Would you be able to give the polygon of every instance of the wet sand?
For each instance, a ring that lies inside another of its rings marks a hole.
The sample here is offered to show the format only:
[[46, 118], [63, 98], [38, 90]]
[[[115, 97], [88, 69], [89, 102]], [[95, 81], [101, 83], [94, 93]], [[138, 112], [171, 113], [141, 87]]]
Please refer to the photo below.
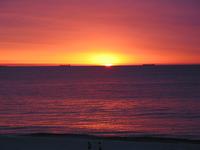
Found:
[[185, 140], [156, 138], [141, 137], [139, 138], [120, 138], [116, 137], [110, 138], [102, 138], [90, 136], [80, 135], [61, 135], [41, 134], [38, 134], [34, 135], [19, 136], [5, 135], [1, 135], [0, 138], [0, 150], [199, 150], [200, 148], [200, 142], [198, 141]]

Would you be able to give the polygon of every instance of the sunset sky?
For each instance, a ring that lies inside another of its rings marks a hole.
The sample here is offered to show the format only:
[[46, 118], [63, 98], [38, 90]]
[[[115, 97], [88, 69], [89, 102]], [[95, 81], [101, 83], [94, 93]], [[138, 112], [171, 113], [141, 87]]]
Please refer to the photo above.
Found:
[[108, 64], [119, 65], [129, 65], [149, 63], [164, 64], [200, 64], [200, 0], [0, 0], [0, 64], [62, 64], [85, 65], [104, 65]]

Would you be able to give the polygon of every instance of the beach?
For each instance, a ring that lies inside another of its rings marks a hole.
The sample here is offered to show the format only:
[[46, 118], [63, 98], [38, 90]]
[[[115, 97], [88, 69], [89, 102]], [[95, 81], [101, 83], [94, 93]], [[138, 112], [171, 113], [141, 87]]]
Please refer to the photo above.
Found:
[[169, 139], [156, 139], [156, 138], [151, 140], [146, 138], [135, 138], [135, 140], [130, 138], [124, 138], [126, 139], [120, 138], [102, 138], [89, 136], [73, 135], [48, 135], [43, 134], [45, 135], [27, 135], [23, 136], [11, 135], [1, 135], [0, 138], [0, 149], [3, 150], [199, 150], [200, 148], [200, 142], [198, 141], [193, 141]]

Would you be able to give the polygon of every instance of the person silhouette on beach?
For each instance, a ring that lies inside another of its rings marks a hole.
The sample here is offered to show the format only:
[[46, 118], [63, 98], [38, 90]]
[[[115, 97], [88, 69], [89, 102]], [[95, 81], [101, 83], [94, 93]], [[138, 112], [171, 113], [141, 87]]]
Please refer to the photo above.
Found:
[[92, 148], [91, 142], [88, 142], [88, 150], [91, 150]]
[[98, 150], [102, 150], [101, 142], [98, 142], [99, 148]]

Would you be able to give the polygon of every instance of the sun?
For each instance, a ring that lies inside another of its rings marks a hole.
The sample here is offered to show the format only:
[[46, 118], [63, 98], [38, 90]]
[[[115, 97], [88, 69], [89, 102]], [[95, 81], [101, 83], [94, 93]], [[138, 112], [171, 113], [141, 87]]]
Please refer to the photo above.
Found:
[[106, 64], [103, 66], [108, 67], [112, 67], [114, 65], [112, 64]]
[[90, 61], [91, 59], [91, 64], [103, 66], [109, 67], [120, 64], [121, 62], [121, 60], [119, 56], [115, 54], [109, 53], [98, 53], [91, 55], [91, 57]]

